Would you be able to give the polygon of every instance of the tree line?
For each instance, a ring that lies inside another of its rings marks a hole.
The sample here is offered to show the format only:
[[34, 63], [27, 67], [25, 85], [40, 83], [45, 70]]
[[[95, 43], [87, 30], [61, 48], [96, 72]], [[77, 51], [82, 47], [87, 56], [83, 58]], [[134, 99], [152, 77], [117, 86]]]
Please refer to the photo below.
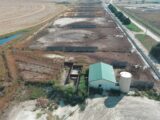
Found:
[[117, 18], [123, 23], [121, 24], [127, 25], [131, 24], [131, 22], [129, 18], [127, 17], [121, 12], [116, 9], [116, 7], [115, 7], [111, 4], [109, 4], [108, 8], [110, 9], [112, 13], [114, 13]]

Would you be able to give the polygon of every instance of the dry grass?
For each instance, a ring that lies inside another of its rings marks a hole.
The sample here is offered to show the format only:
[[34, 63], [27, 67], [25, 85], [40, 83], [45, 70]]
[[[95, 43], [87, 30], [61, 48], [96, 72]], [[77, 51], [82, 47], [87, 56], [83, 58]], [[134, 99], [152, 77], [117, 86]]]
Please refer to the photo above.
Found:
[[0, 54], [0, 81], [4, 81], [6, 77], [7, 70], [6, 69], [5, 64], [3, 60], [3, 58]]
[[153, 47], [159, 43], [154, 40], [154, 39], [147, 35], [143, 34], [137, 34], [136, 37], [149, 52], [152, 48]]
[[61, 12], [65, 9], [65, 7], [61, 5], [57, 5], [52, 2], [50, 2], [47, 0], [44, 2], [40, 0], [39, 1], [37, 0], [16, 0], [17, 1], [11, 0], [0, 0], [0, 15], [1, 13], [0, 20], [0, 27], [4, 29], [1, 29], [0, 31], [0, 35], [8, 33], [22, 29], [37, 25], [42, 23], [43, 22], [48, 20]]

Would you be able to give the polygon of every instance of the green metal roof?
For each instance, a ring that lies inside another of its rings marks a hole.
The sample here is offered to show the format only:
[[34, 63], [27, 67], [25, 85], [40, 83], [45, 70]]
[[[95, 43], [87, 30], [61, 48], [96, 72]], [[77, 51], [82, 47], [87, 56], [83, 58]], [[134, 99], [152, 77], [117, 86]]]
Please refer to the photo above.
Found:
[[89, 81], [90, 81], [105, 80], [116, 83], [115, 74], [112, 66], [108, 64], [106, 64], [102, 62], [99, 63], [96, 63], [89, 66]]

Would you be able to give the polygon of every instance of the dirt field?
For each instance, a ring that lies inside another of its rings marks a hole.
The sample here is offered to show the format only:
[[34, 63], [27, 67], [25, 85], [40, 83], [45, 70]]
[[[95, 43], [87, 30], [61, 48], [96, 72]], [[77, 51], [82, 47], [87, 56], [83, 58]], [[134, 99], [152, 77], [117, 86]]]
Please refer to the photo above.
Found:
[[[87, 67], [89, 64], [102, 61], [110, 64], [114, 61], [127, 62], [131, 66], [138, 65], [143, 67], [144, 64], [140, 57], [135, 52], [131, 53], [132, 47], [124, 34], [116, 24], [115, 24], [110, 15], [104, 12], [100, 5], [94, 4], [86, 6], [80, 7], [82, 3], [70, 10], [70, 13], [74, 13], [74, 17], [69, 15], [65, 17], [61, 15], [46, 28], [42, 31], [40, 35], [33, 37], [28, 43], [28, 40], [24, 41], [23, 47], [19, 48], [17, 47], [13, 50], [13, 54], [17, 68], [12, 67], [8, 69], [13, 69], [10, 71], [14, 71], [17, 69], [19, 78], [25, 81], [29, 81], [36, 82], [40, 81], [43, 82], [51, 80], [60, 80], [64, 62], [68, 58], [74, 58], [66, 61], [73, 61], [81, 64]], [[98, 49], [93, 53], [78, 53], [78, 56], [76, 52], [69, 53], [65, 52], [61, 52], [65, 59], [55, 58], [49, 59], [51, 58], [44, 58], [44, 56], [49, 50], [51, 54], [55, 54], [55, 52], [47, 48], [52, 47], [58, 47], [56, 46], [79, 47], [95, 47]], [[142, 71], [140, 75], [135, 74], [135, 79], [145, 80], [149, 80], [154, 81], [154, 80], [150, 72], [146, 71]], [[34, 5], [34, 4], [38, 5], [43, 1], [39, 1], [35, 1], [26, 3], [27, 5]], [[82, 15], [86, 15], [86, 12], [92, 13], [95, 16], [84, 16]], [[47, 0], [44, 5], [52, 4]], [[24, 4], [25, 2], [22, 1], [16, 4]], [[100, 11], [102, 14], [101, 16], [97, 15]], [[81, 16], [75, 16], [80, 13], [81, 13]], [[63, 14], [67, 15], [68, 12]], [[16, 76], [14, 73], [12, 76]], [[10, 3], [14, 4], [13, 1]], [[40, 54], [37, 52], [40, 51]]]
[[[29, 46], [26, 46], [26, 49], [35, 51], [38, 50], [48, 51], [52, 54], [54, 54], [54, 51], [47, 49], [50, 47], [65, 46], [74, 47], [72, 46], [81, 47], [96, 47], [99, 49], [94, 53], [77, 53], [79, 54], [72, 52], [73, 53], [62, 52], [63, 55], [69, 57], [73, 57], [74, 59], [73, 61], [82, 65], [87, 66], [93, 63], [102, 61], [110, 64], [114, 61], [126, 62], [131, 66], [138, 65], [143, 67], [144, 65], [143, 61], [141, 59], [138, 55], [137, 53], [131, 53], [132, 46], [130, 44], [126, 37], [123, 33], [113, 21], [109, 14], [105, 14], [105, 16], [100, 16], [96, 14], [99, 13], [100, 10], [103, 15], [104, 13], [97, 4], [91, 7], [83, 6], [80, 10], [80, 7], [75, 7], [67, 12], [62, 16], [61, 16], [54, 21], [53, 20], [53, 24], [49, 26], [50, 27], [45, 30], [47, 31], [45, 35], [39, 37], [35, 40], [31, 42]], [[144, 70], [132, 70], [132, 68], [128, 68], [128, 72], [129, 70], [134, 76], [134, 80], [154, 81], [154, 79], [148, 69], [143, 71]], [[88, 12], [96, 16], [88, 16], [87, 18], [86, 12]], [[138, 71], [140, 72], [135, 72]]]
[[38, 53], [34, 55], [30, 52], [19, 52], [15, 54], [14, 55], [16, 61], [17, 67], [19, 71], [19, 76], [21, 76], [22, 80], [23, 80], [27, 82], [47, 82], [53, 80], [59, 80], [61, 77], [61, 73], [63, 69], [64, 59], [57, 58], [53, 59], [48, 59], [45, 57], [43, 57], [43, 54]]
[[55, 4], [49, 0], [44, 1], [42, 0], [15, 0], [0, 0], [0, 16], [0, 27], [4, 29], [1, 29], [0, 31], [0, 35], [26, 28], [36, 25], [37, 25], [49, 19], [63, 11], [65, 8], [64, 6]]
[[109, 18], [109, 16], [106, 17], [86, 18], [61, 18], [55, 21], [53, 25], [48, 28], [48, 33], [42, 37], [41, 37], [35, 41], [33, 41], [29, 48], [34, 49], [40, 49], [47, 50], [48, 47], [63, 46], [74, 46], [93, 47], [97, 47], [99, 51], [125, 51], [129, 52], [131, 48], [131, 46], [127, 40], [127, 39], [123, 34], [123, 33], [116, 25], [112, 20], [106, 18]]

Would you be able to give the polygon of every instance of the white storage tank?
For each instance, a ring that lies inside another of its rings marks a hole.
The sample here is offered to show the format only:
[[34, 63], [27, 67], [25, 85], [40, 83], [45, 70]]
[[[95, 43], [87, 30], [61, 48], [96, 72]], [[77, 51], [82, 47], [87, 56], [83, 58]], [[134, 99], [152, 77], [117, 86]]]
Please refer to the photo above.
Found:
[[131, 82], [132, 78], [132, 74], [128, 72], [121, 72], [120, 75], [120, 79], [119, 84], [121, 92], [126, 93], [128, 93], [130, 89]]

